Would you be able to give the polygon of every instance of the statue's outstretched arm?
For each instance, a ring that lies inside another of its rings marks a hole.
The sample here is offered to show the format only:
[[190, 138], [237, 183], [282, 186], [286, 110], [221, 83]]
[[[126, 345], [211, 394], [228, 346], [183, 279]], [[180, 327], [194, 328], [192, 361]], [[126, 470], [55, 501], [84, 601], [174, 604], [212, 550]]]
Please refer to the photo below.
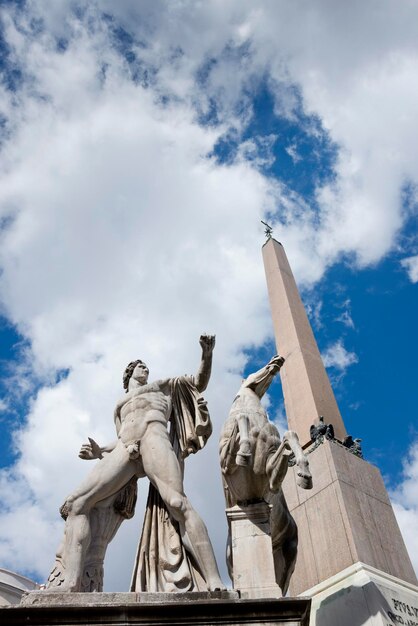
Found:
[[202, 392], [206, 389], [210, 379], [212, 363], [212, 356], [215, 343], [215, 336], [203, 334], [199, 340], [200, 345], [202, 349], [202, 356], [198, 372], [195, 377], [195, 384], [198, 391]]
[[109, 453], [116, 447], [117, 441], [111, 443], [102, 447], [94, 440], [88, 436], [89, 443], [82, 445], [78, 457], [84, 460], [102, 459], [104, 453]]

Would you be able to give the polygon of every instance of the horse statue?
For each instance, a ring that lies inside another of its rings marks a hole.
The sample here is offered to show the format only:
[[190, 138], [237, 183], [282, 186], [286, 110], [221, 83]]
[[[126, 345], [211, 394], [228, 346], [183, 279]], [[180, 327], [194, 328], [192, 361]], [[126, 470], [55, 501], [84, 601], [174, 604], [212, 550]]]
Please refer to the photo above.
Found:
[[[265, 500], [272, 507], [270, 520], [273, 555], [276, 581], [285, 596], [296, 561], [298, 537], [296, 524], [288, 509], [281, 487], [289, 465], [289, 457], [293, 456], [297, 469], [297, 484], [303, 489], [312, 489], [312, 479], [307, 458], [300, 445], [297, 434], [292, 431], [285, 432], [282, 440], [275, 425], [269, 421], [267, 414], [261, 403], [261, 399], [269, 387], [274, 377], [280, 371], [285, 359], [276, 354], [265, 367], [247, 377], [242, 383], [221, 433], [219, 446], [223, 485], [227, 507], [238, 505], [247, 505]], [[231, 547], [229, 536], [227, 548], [227, 561], [229, 573], [231, 577], [233, 568]]]

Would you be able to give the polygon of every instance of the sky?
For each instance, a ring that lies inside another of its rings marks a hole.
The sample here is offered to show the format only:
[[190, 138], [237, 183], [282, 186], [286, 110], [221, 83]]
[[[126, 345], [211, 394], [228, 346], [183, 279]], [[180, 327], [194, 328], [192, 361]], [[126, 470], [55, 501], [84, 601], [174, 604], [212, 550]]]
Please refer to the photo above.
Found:
[[[418, 158], [418, 5], [411, 0], [329, 1], [251, 0], [187, 0], [1, 1], [0, 28], [0, 566], [45, 581], [64, 527], [57, 509], [90, 468], [76, 454], [88, 435], [103, 445], [114, 440], [113, 409], [122, 392], [122, 371], [132, 359], [146, 360], [153, 379], [196, 372], [200, 357], [198, 340], [201, 332], [216, 333], [213, 373], [206, 395], [215, 431], [205, 450], [186, 461], [186, 492], [208, 526], [221, 571], [228, 585], [224, 557], [226, 526], [216, 443], [242, 376], [266, 364], [275, 350], [261, 252], [264, 220], [271, 224], [292, 265], [349, 434], [362, 439], [365, 458], [380, 467], [412, 560], [418, 571], [418, 453], [417, 392]], [[105, 590], [128, 590], [148, 486], [142, 479], [136, 518], [124, 523], [108, 551], [105, 567]], [[279, 380], [271, 387], [267, 402], [269, 414], [282, 431], [286, 426]]]

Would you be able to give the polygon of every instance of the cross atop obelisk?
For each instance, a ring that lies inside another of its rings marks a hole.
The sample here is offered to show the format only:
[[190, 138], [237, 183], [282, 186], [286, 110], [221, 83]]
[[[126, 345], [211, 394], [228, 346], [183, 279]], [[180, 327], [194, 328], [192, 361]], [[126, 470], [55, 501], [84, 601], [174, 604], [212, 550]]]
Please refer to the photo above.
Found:
[[286, 359], [281, 371], [281, 376], [285, 406], [290, 429], [297, 432], [302, 445], [310, 440], [309, 430], [311, 425], [319, 422], [319, 417], [323, 415], [325, 423], [333, 425], [336, 438], [343, 440], [346, 435], [344, 424], [326, 371], [292, 272], [282, 245], [268, 234], [266, 229], [267, 242], [263, 245], [263, 256], [276, 343], [278, 352]]

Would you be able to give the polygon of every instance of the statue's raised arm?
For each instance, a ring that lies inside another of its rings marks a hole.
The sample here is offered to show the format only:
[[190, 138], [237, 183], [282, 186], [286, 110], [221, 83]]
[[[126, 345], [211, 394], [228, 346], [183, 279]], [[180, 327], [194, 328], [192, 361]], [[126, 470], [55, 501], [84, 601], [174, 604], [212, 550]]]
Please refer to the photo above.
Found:
[[212, 356], [215, 344], [215, 335], [202, 334], [200, 337], [199, 342], [202, 349], [202, 355], [200, 365], [197, 373], [195, 377], [195, 385], [198, 391], [201, 393], [206, 390], [208, 384], [210, 379], [212, 366]]
[[149, 382], [149, 368], [140, 358], [130, 362], [123, 373], [124, 398], [117, 403], [114, 416], [118, 439], [116, 443], [102, 448], [92, 439], [81, 447], [80, 458], [88, 460], [99, 459], [81, 485], [68, 496], [61, 511], [66, 523], [63, 541], [57, 552], [55, 564], [48, 581], [48, 588], [59, 587], [61, 592], [102, 591], [104, 553], [122, 520], [132, 516], [136, 494], [137, 478], [148, 476], [152, 487], [134, 574], [133, 587], [134, 591], [211, 590], [223, 588], [215, 558], [206, 527], [184, 493], [183, 476], [183, 461], [185, 457], [202, 449], [211, 433], [211, 424], [208, 409], [201, 393], [206, 387], [210, 378], [214, 337], [202, 334], [200, 341], [202, 348], [202, 361], [196, 377], [183, 376]]

